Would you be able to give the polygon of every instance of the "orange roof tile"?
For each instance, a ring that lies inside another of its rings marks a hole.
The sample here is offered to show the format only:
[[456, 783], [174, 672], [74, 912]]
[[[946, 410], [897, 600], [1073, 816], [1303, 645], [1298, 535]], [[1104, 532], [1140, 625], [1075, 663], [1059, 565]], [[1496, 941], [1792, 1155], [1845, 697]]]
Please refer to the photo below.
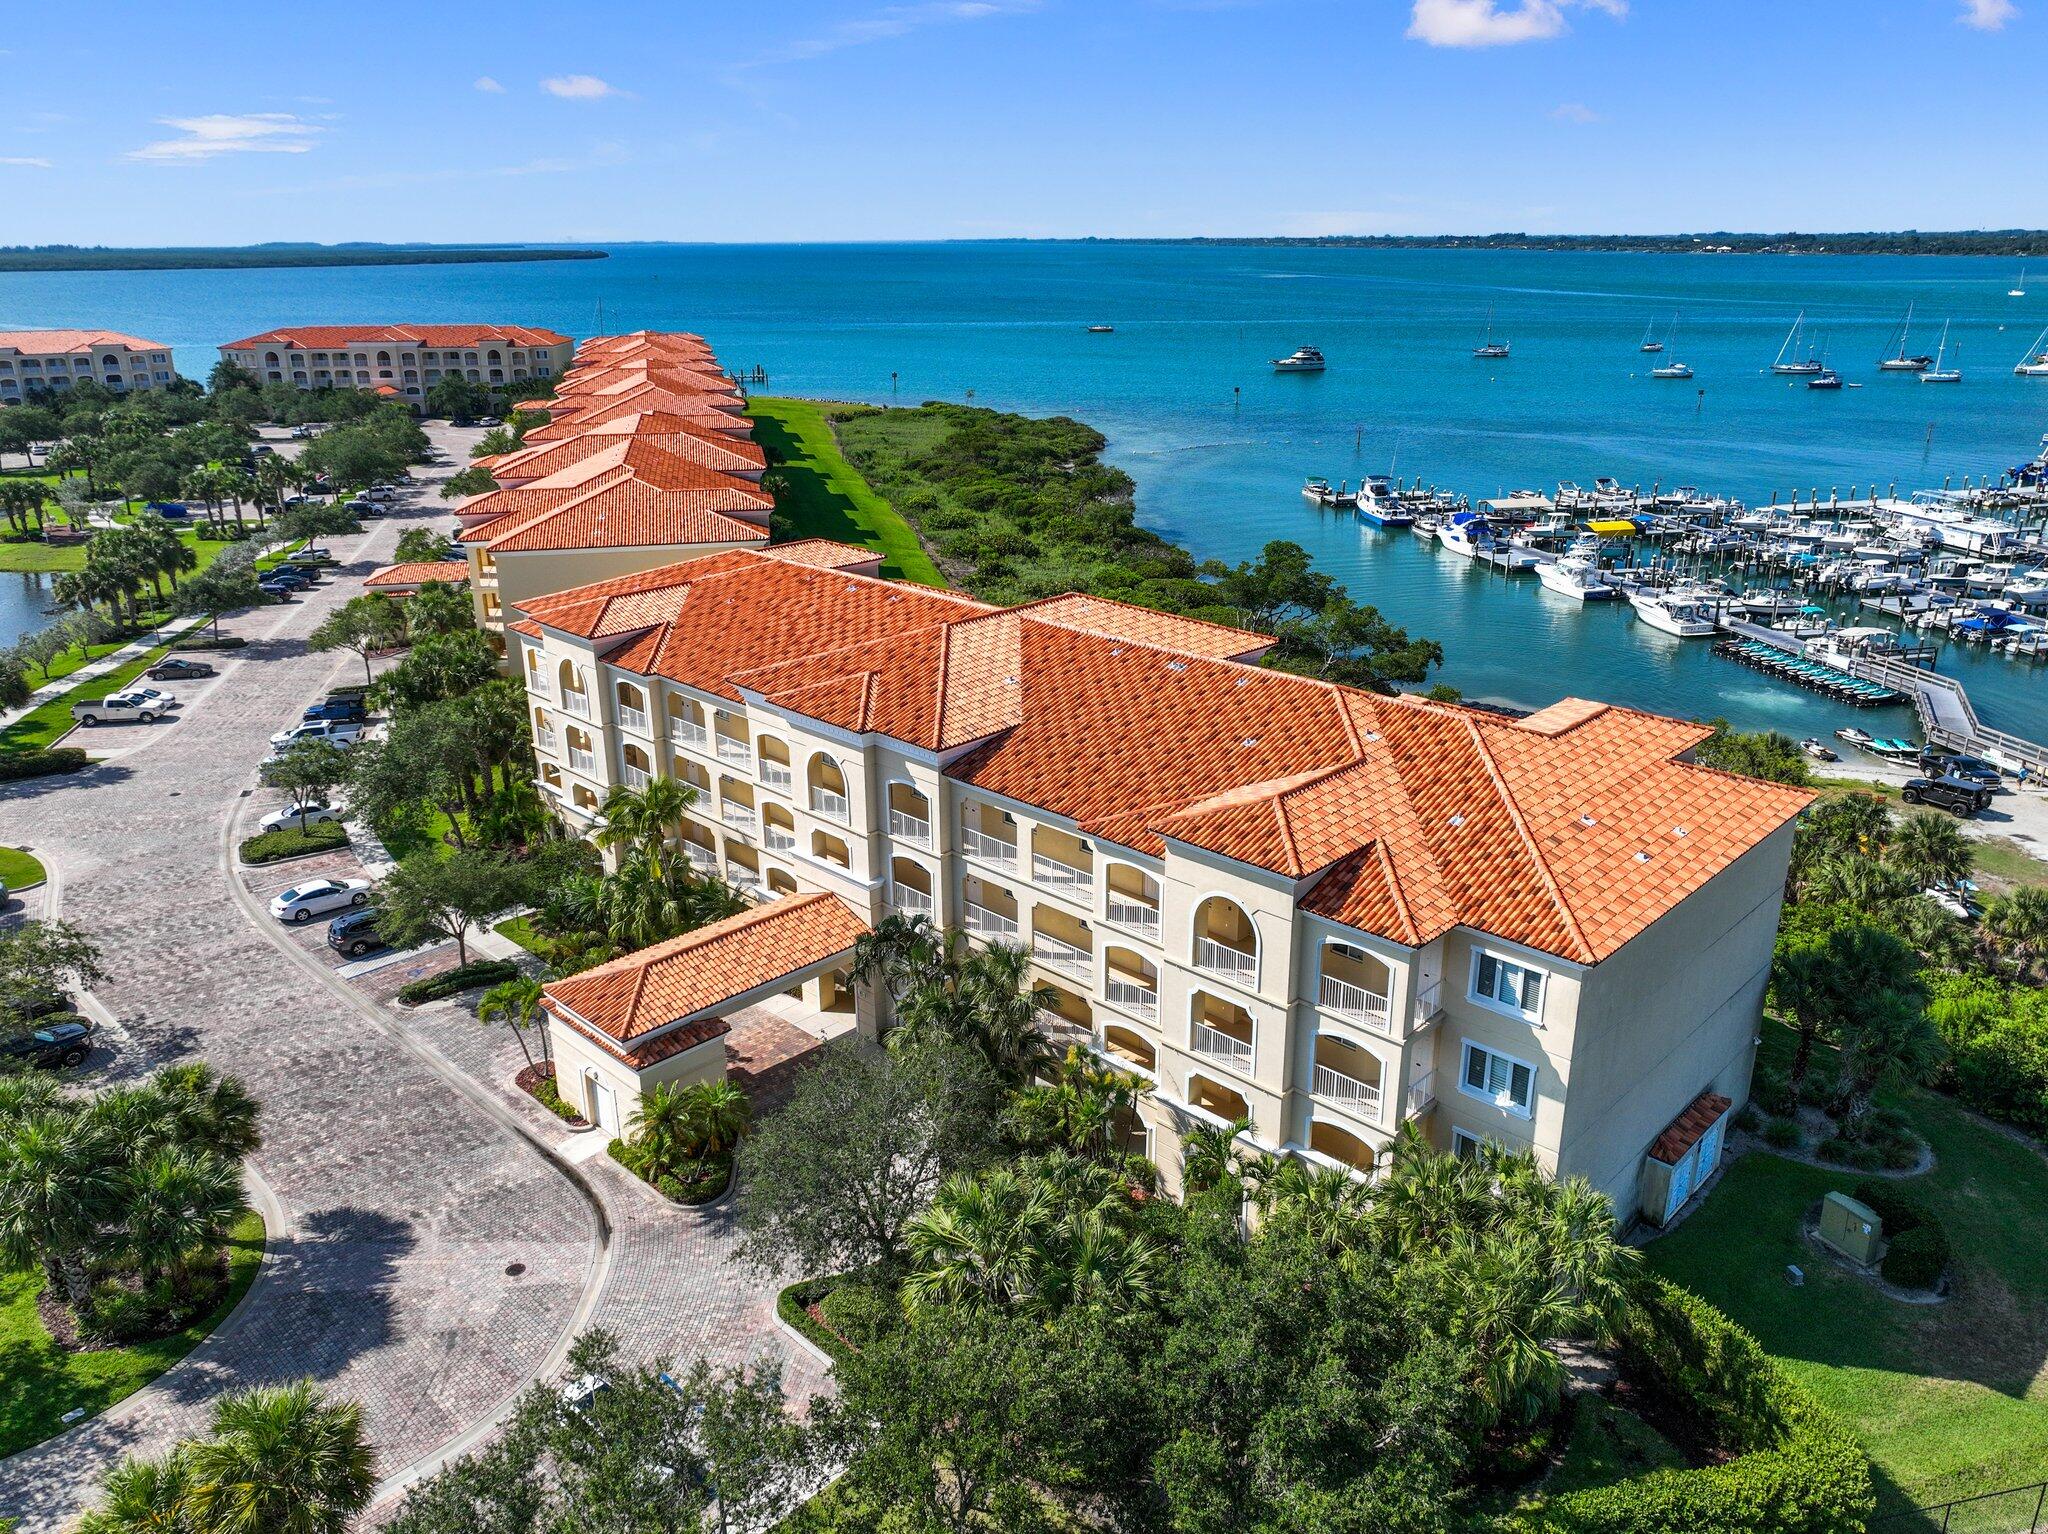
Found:
[[1700, 1094], [1653, 1142], [1648, 1152], [1649, 1157], [1668, 1165], [1675, 1165], [1732, 1106], [1731, 1098], [1708, 1091]]
[[550, 329], [518, 325], [432, 324], [424, 325], [340, 325], [281, 327], [223, 344], [221, 350], [248, 350], [268, 346], [283, 346], [319, 350], [365, 345], [395, 345], [428, 348], [468, 348], [493, 343], [514, 347], [552, 347], [567, 344], [570, 338]]
[[736, 489], [666, 491], [630, 475], [618, 474], [591, 483], [588, 488], [535, 511], [512, 513], [463, 531], [464, 544], [482, 543], [495, 555], [550, 550], [653, 547], [766, 542], [767, 527], [745, 518], [763, 511], [770, 502], [756, 491]]
[[133, 350], [170, 351], [164, 344], [109, 330], [91, 329], [48, 329], [41, 330], [0, 331], [0, 351], [15, 350], [31, 355], [82, 354], [97, 346], [122, 346]]
[[465, 560], [399, 563], [380, 567], [364, 580], [365, 588], [414, 587], [432, 582], [453, 584], [468, 579], [469, 567]]

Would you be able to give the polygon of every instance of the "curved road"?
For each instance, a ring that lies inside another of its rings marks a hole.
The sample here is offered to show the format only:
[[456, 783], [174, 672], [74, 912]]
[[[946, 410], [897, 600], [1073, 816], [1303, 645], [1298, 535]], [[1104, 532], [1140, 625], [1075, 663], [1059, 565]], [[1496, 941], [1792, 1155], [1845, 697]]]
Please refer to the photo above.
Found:
[[223, 1328], [159, 1380], [98, 1417], [0, 1464], [0, 1516], [19, 1520], [22, 1534], [58, 1530], [88, 1504], [100, 1474], [124, 1452], [155, 1451], [202, 1425], [209, 1401], [223, 1390], [301, 1376], [360, 1403], [388, 1485], [489, 1424], [521, 1385], [552, 1364], [594, 1296], [606, 1261], [607, 1228], [591, 1197], [521, 1131], [515, 1119], [453, 1069], [314, 980], [242, 912], [231, 889], [229, 818], [250, 787], [270, 733], [355, 660], [307, 651], [304, 637], [394, 546], [399, 529], [445, 518], [430, 489], [406, 515], [379, 520], [360, 538], [330, 540], [346, 571], [287, 607], [258, 609], [223, 625], [252, 639], [215, 681], [177, 685], [185, 704], [175, 724], [100, 729], [90, 744], [108, 760], [86, 774], [0, 786], [0, 823], [7, 841], [31, 845], [53, 871], [49, 904], [96, 935], [110, 975], [94, 996], [113, 1015], [111, 1060], [93, 1079], [125, 1079], [171, 1061], [200, 1057], [243, 1078], [263, 1101], [264, 1147], [255, 1159], [273, 1228], [257, 1287]]

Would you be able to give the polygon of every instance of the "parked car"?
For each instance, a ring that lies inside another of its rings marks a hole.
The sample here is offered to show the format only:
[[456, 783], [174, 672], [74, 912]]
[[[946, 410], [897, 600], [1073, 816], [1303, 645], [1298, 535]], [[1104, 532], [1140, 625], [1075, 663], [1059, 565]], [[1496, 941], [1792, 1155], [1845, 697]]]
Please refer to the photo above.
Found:
[[1938, 751], [1928, 751], [1922, 753], [1919, 764], [1922, 773], [1931, 777], [1947, 776], [1981, 784], [1995, 792], [2002, 787], [2003, 775], [1997, 766], [1981, 758]]
[[352, 958], [360, 957], [372, 950], [389, 946], [379, 933], [376, 924], [383, 914], [373, 906], [350, 911], [335, 920], [328, 929], [327, 940], [330, 947]]
[[297, 564], [316, 565], [330, 560], [332, 556], [323, 548], [309, 546], [286, 555], [286, 564]]
[[281, 600], [291, 600], [303, 587], [272, 580], [267, 577], [258, 581], [258, 589], [266, 595]]
[[1902, 787], [1902, 798], [1909, 804], [1925, 804], [1947, 810], [1961, 818], [1969, 818], [1989, 806], [1992, 796], [1990, 790], [1978, 783], [1954, 777], [1912, 778]]
[[330, 688], [325, 696], [325, 701], [330, 702], [350, 701], [366, 702], [369, 689], [366, 685], [348, 684]]
[[367, 719], [367, 710], [361, 700], [351, 700], [327, 701], [309, 706], [303, 713], [302, 722], [336, 721], [359, 724]]
[[215, 668], [209, 663], [171, 656], [145, 671], [145, 676], [152, 680], [178, 680], [211, 677], [216, 674]]
[[332, 740], [335, 744], [345, 747], [353, 745], [363, 732], [361, 722], [333, 719], [319, 719], [304, 722], [274, 734], [270, 739], [270, 745], [280, 751], [303, 740]]
[[271, 914], [279, 920], [302, 923], [320, 914], [364, 906], [369, 900], [371, 885], [369, 880], [320, 878], [283, 891], [269, 902]]
[[164, 715], [164, 709], [152, 700], [137, 698], [127, 694], [117, 693], [96, 701], [85, 701], [73, 704], [71, 711], [74, 721], [86, 727], [94, 727], [103, 722], [134, 722], [153, 723]]
[[125, 695], [141, 700], [150, 700], [161, 710], [168, 711], [179, 707], [179, 700], [174, 693], [146, 685], [132, 685], [125, 690]]
[[269, 832], [292, 829], [324, 823], [339, 823], [343, 818], [342, 810], [325, 803], [309, 803], [303, 811], [287, 806], [266, 814], [258, 822], [258, 832]]
[[96, 1026], [89, 1020], [75, 1015], [66, 1015], [42, 1027], [6, 1037], [0, 1044], [0, 1063], [13, 1066], [31, 1066], [49, 1069], [70, 1068], [82, 1063], [91, 1053]]
[[270, 582], [288, 585], [296, 589], [307, 589], [314, 583], [306, 572], [287, 566], [280, 566], [267, 573], [263, 579]]

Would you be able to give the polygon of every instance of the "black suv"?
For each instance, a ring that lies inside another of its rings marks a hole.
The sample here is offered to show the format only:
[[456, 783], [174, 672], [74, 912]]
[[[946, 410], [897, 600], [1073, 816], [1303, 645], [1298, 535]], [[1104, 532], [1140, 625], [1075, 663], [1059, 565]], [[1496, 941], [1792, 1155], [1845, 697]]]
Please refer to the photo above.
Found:
[[351, 958], [359, 957], [374, 950], [388, 946], [377, 930], [376, 923], [381, 914], [376, 908], [370, 907], [347, 912], [332, 922], [327, 929], [327, 942], [331, 948]]
[[1996, 792], [2001, 786], [2003, 776], [1995, 765], [1980, 758], [1939, 751], [1927, 751], [1922, 754], [1919, 764], [1922, 773], [1934, 777], [1946, 777], [1974, 783]]
[[1909, 804], [1925, 804], [1948, 810], [1960, 818], [1969, 818], [1990, 805], [1992, 792], [1980, 783], [1954, 777], [1945, 776], [1936, 778], [1912, 778], [1902, 787], [1902, 798]]
[[0, 1039], [0, 1066], [12, 1067], [29, 1066], [53, 1069], [74, 1067], [84, 1061], [92, 1052], [95, 1024], [75, 1014], [56, 1013], [31, 1031], [11, 1033]]

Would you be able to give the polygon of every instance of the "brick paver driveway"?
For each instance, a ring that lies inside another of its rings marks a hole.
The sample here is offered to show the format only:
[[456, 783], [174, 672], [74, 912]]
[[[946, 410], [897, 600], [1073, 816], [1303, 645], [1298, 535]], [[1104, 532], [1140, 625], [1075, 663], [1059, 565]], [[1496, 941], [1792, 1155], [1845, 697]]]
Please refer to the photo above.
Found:
[[605, 1219], [577, 1177], [547, 1155], [516, 1115], [371, 1007], [329, 987], [252, 921], [233, 893], [227, 825], [274, 730], [355, 659], [307, 652], [303, 637], [393, 546], [402, 525], [446, 522], [446, 505], [426, 496], [412, 515], [378, 521], [363, 537], [332, 541], [349, 569], [292, 605], [246, 613], [226, 626], [252, 639], [214, 682], [178, 687], [187, 704], [176, 724], [99, 730], [89, 743], [109, 760], [87, 775], [0, 786], [0, 818], [8, 840], [32, 845], [52, 871], [49, 905], [98, 936], [111, 976], [96, 995], [118, 1022], [102, 1077], [135, 1075], [165, 1061], [201, 1056], [245, 1079], [263, 1100], [265, 1145], [255, 1164], [273, 1205], [270, 1249], [255, 1290], [229, 1323], [183, 1363], [106, 1414], [0, 1465], [0, 1516], [18, 1518], [24, 1534], [60, 1528], [85, 1505], [100, 1472], [124, 1451], [157, 1449], [201, 1422], [208, 1402], [223, 1389], [303, 1375], [362, 1403], [384, 1475], [395, 1475], [479, 1431], [585, 1319], [609, 1260]]

